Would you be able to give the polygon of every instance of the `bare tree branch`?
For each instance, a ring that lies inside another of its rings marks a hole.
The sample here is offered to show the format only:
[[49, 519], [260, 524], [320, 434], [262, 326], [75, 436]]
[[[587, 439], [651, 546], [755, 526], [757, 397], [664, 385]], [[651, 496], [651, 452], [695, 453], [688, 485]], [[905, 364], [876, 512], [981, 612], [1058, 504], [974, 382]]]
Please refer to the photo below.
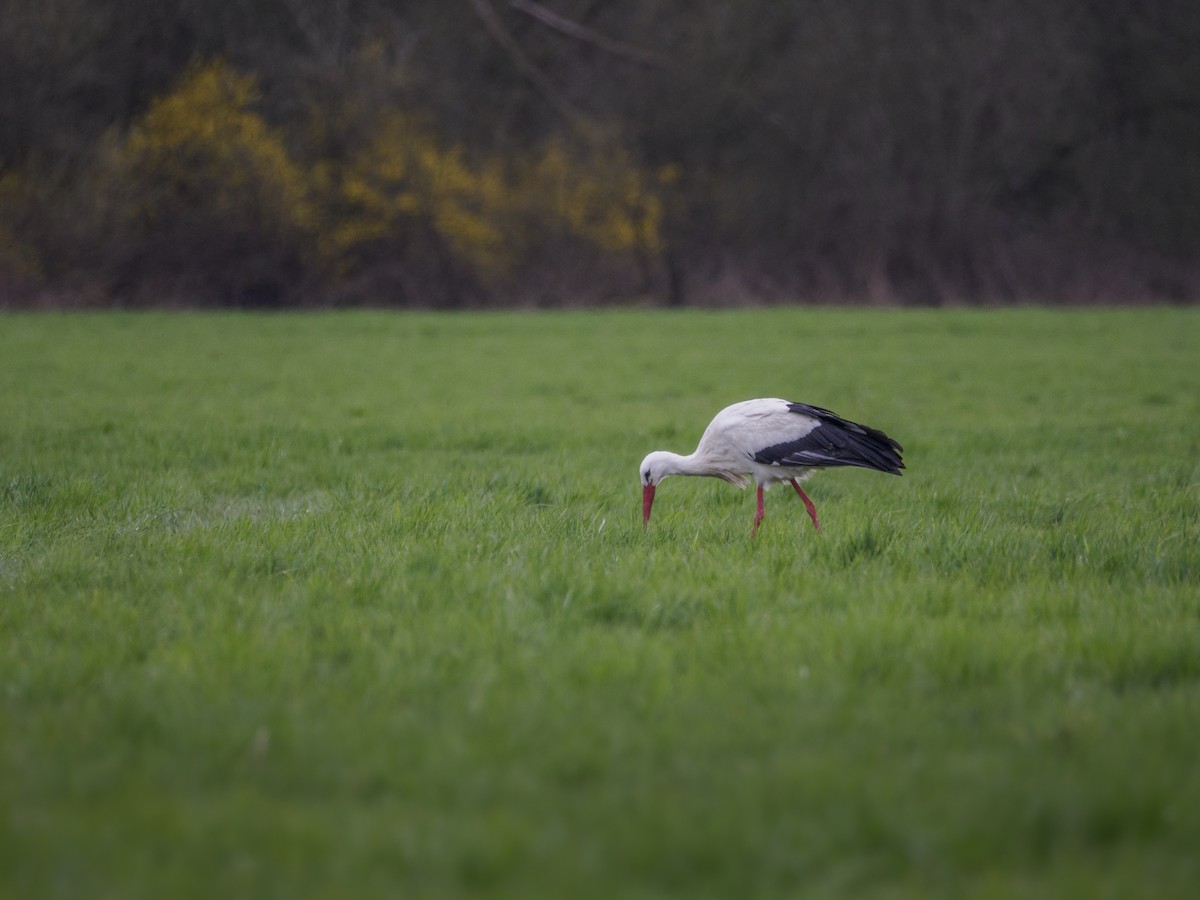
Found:
[[[508, 0], [508, 6], [530, 16], [542, 24], [572, 38], [595, 46], [609, 53], [629, 59], [675, 75], [685, 74], [685, 70], [664, 55], [604, 36], [597, 31], [565, 17], [532, 0]], [[794, 130], [782, 116], [749, 91], [737, 88], [733, 94], [737, 101], [747, 107], [764, 123], [775, 129], [791, 140], [797, 139]]]
[[547, 77], [525, 53], [519, 44], [500, 19], [489, 0], [471, 0], [473, 7], [491, 36], [509, 57], [514, 65], [562, 116], [578, 126], [585, 125], [585, 117], [564, 97], [557, 90]]
[[597, 47], [611, 54], [623, 57], [658, 68], [672, 71], [676, 68], [669, 59], [659, 54], [603, 35], [593, 29], [565, 17], [532, 0], [508, 0], [509, 6], [532, 17], [544, 25], [570, 37]]
[[346, 0], [338, 0], [314, 11], [311, 5], [297, 0], [284, 0], [282, 6], [290, 15], [293, 23], [306, 42], [310, 51], [327, 63], [331, 63], [343, 57], [349, 45], [348, 34], [349, 17]]

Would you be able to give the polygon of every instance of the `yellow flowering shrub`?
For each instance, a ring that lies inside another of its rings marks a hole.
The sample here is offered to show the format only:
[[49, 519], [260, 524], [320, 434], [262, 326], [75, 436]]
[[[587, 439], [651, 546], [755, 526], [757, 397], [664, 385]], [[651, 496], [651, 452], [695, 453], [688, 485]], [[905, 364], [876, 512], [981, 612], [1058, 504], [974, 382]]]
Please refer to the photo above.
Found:
[[550, 144], [530, 159], [504, 160], [494, 157], [470, 163], [461, 148], [445, 148], [402, 112], [385, 113], [371, 142], [344, 166], [320, 165], [317, 178], [327, 214], [319, 240], [323, 258], [337, 273], [352, 270], [379, 252], [427, 250], [430, 240], [485, 286], [505, 280], [523, 266], [543, 264], [564, 239], [589, 246], [601, 254], [639, 253], [653, 256], [663, 251], [662, 225], [664, 209], [658, 194], [670, 180], [637, 167], [626, 153]]
[[656, 190], [663, 182], [636, 166], [625, 151], [593, 152], [583, 161], [571, 156], [562, 144], [550, 144], [524, 173], [522, 194], [533, 199], [534, 206], [563, 225], [570, 234], [606, 251], [615, 252], [637, 250], [657, 254], [663, 250], [662, 225], [664, 209]]
[[[288, 279], [304, 272], [335, 280], [392, 266], [419, 291], [428, 285], [454, 292], [506, 287], [534, 269], [573, 264], [561, 251], [585, 249], [596, 258], [635, 255], [638, 265], [663, 251], [661, 195], [668, 181], [640, 167], [616, 144], [553, 142], [523, 157], [469, 156], [464, 148], [446, 144], [409, 114], [391, 107], [377, 110], [315, 106], [297, 134], [308, 133], [313, 159], [302, 164], [289, 154], [282, 134], [258, 115], [259, 90], [255, 79], [217, 60], [192, 67], [171, 91], [154, 102], [125, 133], [109, 135], [101, 158], [100, 184], [131, 268], [154, 264], [167, 271], [190, 270], [210, 279], [230, 275], [226, 282]], [[255, 272], [236, 273], [242, 263]]]
[[282, 137], [252, 109], [260, 97], [255, 78], [237, 73], [222, 61], [195, 66], [170, 93], [155, 101], [123, 139], [112, 141], [110, 167], [122, 197], [124, 217], [150, 229], [183, 215], [205, 214], [237, 230], [251, 229], [271, 233], [310, 229], [314, 225], [306, 172], [288, 156]]
[[469, 167], [458, 149], [445, 150], [400, 112], [385, 113], [372, 140], [344, 166], [319, 165], [317, 178], [328, 213], [319, 240], [322, 256], [337, 272], [352, 268], [374, 249], [439, 240], [453, 258], [484, 275], [503, 274], [509, 262], [495, 212], [502, 207], [508, 188], [495, 166]]

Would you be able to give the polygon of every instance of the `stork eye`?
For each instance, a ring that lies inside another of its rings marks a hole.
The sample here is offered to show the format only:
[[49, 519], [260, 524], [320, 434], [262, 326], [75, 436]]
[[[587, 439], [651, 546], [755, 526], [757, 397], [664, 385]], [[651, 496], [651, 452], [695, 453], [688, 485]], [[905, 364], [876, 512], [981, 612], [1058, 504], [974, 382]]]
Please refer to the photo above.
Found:
[[643, 475], [644, 482], [649, 482], [651, 475], [650, 470], [646, 470]]

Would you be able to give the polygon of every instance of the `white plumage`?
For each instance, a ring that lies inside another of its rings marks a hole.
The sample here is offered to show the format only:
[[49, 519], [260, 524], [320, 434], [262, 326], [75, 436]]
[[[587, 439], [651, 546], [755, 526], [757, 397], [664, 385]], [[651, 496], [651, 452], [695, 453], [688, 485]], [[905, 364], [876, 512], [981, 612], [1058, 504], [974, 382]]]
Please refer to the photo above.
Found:
[[644, 524], [648, 523], [657, 483], [671, 475], [694, 475], [718, 477], [744, 488], [752, 478], [757, 486], [757, 510], [752, 534], [756, 534], [764, 515], [763, 490], [776, 482], [789, 482], [800, 496], [817, 531], [821, 528], [814, 505], [798, 484], [820, 467], [851, 466], [870, 468], [898, 475], [904, 467], [900, 454], [901, 446], [881, 431], [846, 420], [824, 408], [772, 398], [738, 402], [720, 411], [705, 430], [694, 452], [686, 456], [659, 450], [647, 455], [641, 465]]

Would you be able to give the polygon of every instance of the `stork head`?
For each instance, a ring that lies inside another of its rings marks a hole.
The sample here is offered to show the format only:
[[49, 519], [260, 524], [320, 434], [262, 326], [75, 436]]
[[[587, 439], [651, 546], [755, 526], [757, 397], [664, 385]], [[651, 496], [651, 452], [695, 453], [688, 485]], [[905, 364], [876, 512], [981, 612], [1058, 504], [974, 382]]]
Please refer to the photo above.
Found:
[[640, 476], [643, 487], [643, 522], [644, 526], [649, 522], [656, 486], [664, 478], [678, 471], [674, 461], [679, 458], [675, 454], [664, 451], [656, 451], [647, 455], [642, 462], [640, 468]]

